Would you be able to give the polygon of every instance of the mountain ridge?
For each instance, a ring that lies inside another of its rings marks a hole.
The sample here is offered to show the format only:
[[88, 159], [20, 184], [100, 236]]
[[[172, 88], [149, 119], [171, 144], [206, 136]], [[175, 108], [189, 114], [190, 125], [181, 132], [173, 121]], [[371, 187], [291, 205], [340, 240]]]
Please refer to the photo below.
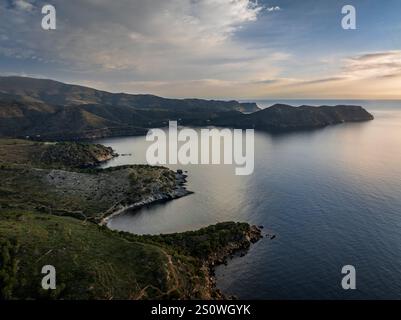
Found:
[[170, 107], [174, 104], [180, 104], [179, 108], [186, 107], [191, 107], [191, 105], [202, 106], [206, 107], [210, 105], [224, 109], [247, 109], [248, 112], [260, 110], [255, 103], [243, 103], [233, 100], [229, 101], [188, 98], [182, 99], [165, 98], [150, 94], [130, 94], [122, 92], [118, 93], [113, 93], [80, 85], [68, 84], [54, 80], [48, 79], [39, 79], [27, 77], [10, 76], [6, 77], [0, 77], [0, 99], [2, 94], [15, 99], [31, 98], [27, 101], [37, 100], [35, 101], [48, 104], [68, 106], [90, 104], [95, 104], [129, 106], [137, 108], [155, 107], [164, 108]]
[[218, 126], [247, 129], [254, 129], [272, 132], [279, 132], [314, 129], [341, 123], [373, 120], [373, 116], [360, 106], [324, 106], [318, 107], [304, 106], [296, 107], [280, 104], [261, 110], [256, 103], [241, 103], [235, 100], [227, 101], [192, 99], [168, 99], [152, 95], [132, 95], [124, 93], [111, 93], [81, 86], [65, 84], [54, 80], [17, 77], [0, 77], [0, 137], [26, 137], [43, 140], [75, 140], [96, 139], [113, 136], [144, 135], [149, 128], [167, 127], [169, 121], [178, 121], [181, 126]]

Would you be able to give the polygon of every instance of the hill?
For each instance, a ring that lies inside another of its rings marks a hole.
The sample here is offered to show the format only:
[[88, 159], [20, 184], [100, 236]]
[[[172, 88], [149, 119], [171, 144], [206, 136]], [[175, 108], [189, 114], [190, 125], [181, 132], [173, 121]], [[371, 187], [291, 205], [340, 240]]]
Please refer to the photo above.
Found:
[[193, 123], [215, 118], [220, 114], [228, 112], [250, 112], [259, 110], [256, 104], [250, 103], [242, 104], [236, 101], [221, 101], [194, 99], [168, 99], [150, 95], [133, 95], [122, 93], [111, 93], [81, 86], [65, 84], [57, 81], [19, 77], [0, 77], [0, 136], [7, 137], [23, 137], [27, 136], [45, 140], [72, 140], [100, 138], [110, 136], [137, 135], [145, 134], [147, 128], [164, 126], [170, 120], [181, 120], [187, 123]]
[[133, 95], [121, 93], [111, 93], [80, 86], [64, 84], [57, 81], [16, 77], [0, 77], [0, 137], [27, 137], [47, 141], [95, 139], [114, 136], [144, 135], [149, 128], [166, 127], [169, 120], [178, 121], [180, 125], [191, 126], [219, 126], [262, 130], [272, 132], [282, 132], [298, 130], [314, 129], [340, 123], [372, 120], [373, 116], [360, 106], [324, 106], [318, 107], [306, 106], [296, 107], [280, 104], [261, 110], [253, 103], [240, 103], [236, 101], [221, 101], [194, 99], [168, 99], [150, 95]]
[[[216, 247], [227, 257], [237, 250], [246, 250], [252, 242], [258, 240], [260, 233], [245, 223], [224, 223], [197, 231], [163, 237], [145, 237], [115, 232], [103, 227], [72, 218], [19, 210], [2, 210], [0, 217], [0, 299], [61, 299], [65, 300], [110, 299], [120, 300], [149, 299], [222, 299], [223, 295], [215, 286], [209, 271], [210, 264], [214, 259], [213, 254], [207, 257], [196, 254], [208, 243], [209, 252], [213, 252]], [[44, 265], [52, 265], [57, 269], [57, 290], [46, 291], [41, 288], [41, 270]], [[182, 247], [178, 241], [172, 243], [176, 239], [191, 246]]]
[[256, 111], [260, 109], [253, 103], [240, 103], [236, 101], [222, 101], [195, 99], [169, 99], [151, 95], [141, 94], [111, 93], [82, 86], [67, 84], [52, 80], [23, 77], [0, 77], [0, 93], [7, 95], [9, 98], [21, 101], [63, 106], [97, 105], [118, 106], [124, 106], [142, 110], [157, 109], [184, 111], [200, 109], [203, 111], [213, 111], [218, 112], [235, 110], [239, 111], [243, 110], [247, 112]]
[[[7, 139], [0, 141], [0, 250], [0, 299], [204, 299], [219, 299], [225, 297], [215, 286], [211, 270], [217, 264], [222, 263], [236, 252], [246, 250], [262, 236], [260, 230], [245, 223], [223, 223], [196, 231], [160, 236], [140, 236], [111, 230], [99, 223], [106, 217], [127, 205], [142, 205], [183, 196], [189, 194], [184, 185], [185, 175], [162, 167], [140, 166], [126, 166], [107, 169], [83, 168], [113, 156], [112, 150], [103, 146], [77, 143], [47, 143]], [[57, 290], [44, 291], [41, 286], [43, 265], [53, 265], [57, 272]]]
[[277, 104], [263, 110], [250, 114], [232, 114], [231, 116], [216, 118], [213, 123], [218, 126], [230, 127], [247, 129], [248, 128], [272, 132], [286, 132], [291, 131], [316, 129], [332, 125], [348, 122], [357, 122], [373, 120], [373, 116], [363, 108], [359, 106], [348, 105], [326, 106], [315, 107], [311, 106], [306, 106], [294, 107], [289, 105]]

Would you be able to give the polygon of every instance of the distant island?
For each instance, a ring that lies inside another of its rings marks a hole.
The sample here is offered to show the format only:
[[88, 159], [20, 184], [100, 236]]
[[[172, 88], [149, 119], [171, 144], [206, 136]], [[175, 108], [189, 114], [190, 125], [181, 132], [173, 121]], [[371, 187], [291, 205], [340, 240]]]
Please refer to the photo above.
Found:
[[270, 132], [283, 132], [314, 129], [340, 123], [372, 120], [373, 116], [360, 106], [331, 106], [314, 107], [308, 106], [294, 107], [278, 104], [266, 109], [262, 110], [254, 103], [241, 103], [237, 101], [223, 101], [192, 99], [168, 99], [150, 95], [134, 95], [122, 93], [111, 93], [80, 86], [64, 84], [56, 81], [19, 77], [0, 77], [0, 137], [29, 138], [46, 141], [94, 139], [116, 136], [143, 135], [151, 128], [166, 127], [169, 120], [177, 120], [181, 126], [220, 126], [236, 128], [253, 128]]

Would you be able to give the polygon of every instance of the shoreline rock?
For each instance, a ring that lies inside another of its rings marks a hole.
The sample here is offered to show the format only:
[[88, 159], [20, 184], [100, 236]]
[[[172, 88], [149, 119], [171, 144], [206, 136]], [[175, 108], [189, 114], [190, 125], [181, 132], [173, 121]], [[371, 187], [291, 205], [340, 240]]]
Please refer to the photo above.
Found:
[[215, 268], [220, 265], [228, 263], [228, 260], [237, 257], [245, 256], [251, 246], [263, 238], [261, 230], [257, 226], [252, 226], [247, 223], [227, 221], [205, 227], [197, 230], [170, 234], [148, 235], [138, 236], [127, 232], [123, 233], [127, 238], [139, 239], [163, 246], [170, 255], [177, 258], [177, 262], [182, 261], [180, 257], [191, 257], [190, 261], [197, 271], [196, 276], [198, 285], [188, 288], [186, 299], [190, 299], [196, 297], [206, 300], [235, 299], [222, 292], [217, 286], [215, 274]]
[[229, 260], [231, 260], [237, 257], [245, 257], [252, 244], [256, 243], [263, 238], [262, 232], [260, 228], [254, 225], [253, 226], [249, 226], [249, 230], [240, 238], [236, 241], [230, 242], [225, 246], [215, 252], [208, 257], [203, 266], [208, 273], [211, 289], [218, 295], [217, 299], [226, 299], [231, 300], [238, 298], [234, 296], [228, 296], [221, 291], [217, 286], [217, 281], [215, 275], [215, 271], [216, 267], [223, 265], [227, 265]]
[[103, 217], [98, 224], [103, 226], [108, 224], [109, 220], [129, 210], [138, 210], [146, 206], [158, 203], [161, 203], [184, 197], [195, 193], [186, 189], [187, 175], [183, 174], [181, 170], [177, 170], [175, 174], [176, 184], [174, 190], [166, 193], [162, 192], [156, 193], [158, 194], [153, 194], [142, 200], [128, 205], [124, 205], [118, 204], [110, 209], [103, 213]]

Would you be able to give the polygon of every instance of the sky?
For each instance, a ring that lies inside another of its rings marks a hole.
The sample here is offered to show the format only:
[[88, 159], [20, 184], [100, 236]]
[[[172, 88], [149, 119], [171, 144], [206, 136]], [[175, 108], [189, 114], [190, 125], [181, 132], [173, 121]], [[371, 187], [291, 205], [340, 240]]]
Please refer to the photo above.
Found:
[[[47, 78], [91, 87], [112, 92], [147, 93], [180, 98], [188, 97], [222, 99], [401, 99], [401, 1], [393, 0], [213, 0], [0, 0], [0, 74]], [[42, 30], [42, 6], [50, 4], [56, 8], [57, 30]], [[344, 16], [341, 11], [344, 5], [353, 5], [356, 10], [356, 30], [343, 30], [341, 23]]]

